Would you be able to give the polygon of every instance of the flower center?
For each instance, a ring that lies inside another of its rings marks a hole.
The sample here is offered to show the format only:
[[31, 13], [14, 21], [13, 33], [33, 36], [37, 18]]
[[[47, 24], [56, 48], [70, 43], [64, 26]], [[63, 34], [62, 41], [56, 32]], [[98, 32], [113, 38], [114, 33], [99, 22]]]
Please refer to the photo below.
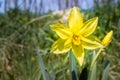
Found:
[[74, 45], [79, 45], [81, 43], [80, 36], [80, 35], [73, 34], [73, 35], [72, 39], [73, 37], [72, 41]]

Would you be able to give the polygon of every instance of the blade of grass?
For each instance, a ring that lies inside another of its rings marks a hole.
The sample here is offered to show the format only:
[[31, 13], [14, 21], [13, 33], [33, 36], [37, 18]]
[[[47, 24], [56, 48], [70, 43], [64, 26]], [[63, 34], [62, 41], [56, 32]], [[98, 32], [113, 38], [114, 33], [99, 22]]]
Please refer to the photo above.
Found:
[[52, 63], [50, 65], [52, 72], [52, 76], [53, 80], [55, 80], [56, 79], [55, 74], [55, 73]]
[[46, 80], [47, 80], [47, 78], [45, 66], [43, 62], [42, 58], [38, 50], [38, 48], [36, 48], [36, 52], [39, 64], [41, 72], [43, 76], [43, 79]]

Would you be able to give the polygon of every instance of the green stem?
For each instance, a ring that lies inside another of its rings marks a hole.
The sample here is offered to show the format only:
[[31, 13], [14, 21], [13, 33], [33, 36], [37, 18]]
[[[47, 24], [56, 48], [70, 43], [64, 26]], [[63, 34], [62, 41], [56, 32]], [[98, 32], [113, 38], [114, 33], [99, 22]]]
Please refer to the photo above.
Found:
[[96, 55], [94, 59], [91, 64], [90, 69], [90, 71], [93, 67], [98, 58], [100, 54], [103, 49], [102, 47], [101, 50], [100, 48]]

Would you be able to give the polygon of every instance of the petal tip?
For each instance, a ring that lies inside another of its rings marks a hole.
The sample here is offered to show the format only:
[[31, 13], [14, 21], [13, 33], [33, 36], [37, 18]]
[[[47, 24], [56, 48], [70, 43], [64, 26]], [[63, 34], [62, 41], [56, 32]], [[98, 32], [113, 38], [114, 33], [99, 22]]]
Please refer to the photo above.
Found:
[[74, 6], [73, 9], [80, 9], [78, 7]]
[[113, 31], [111, 29], [110, 34], [113, 34]]
[[72, 9], [72, 10], [76, 12], [76, 11], [80, 11], [80, 9], [79, 8], [74, 6]]
[[98, 17], [94, 17], [94, 20], [97, 21], [98, 21]]

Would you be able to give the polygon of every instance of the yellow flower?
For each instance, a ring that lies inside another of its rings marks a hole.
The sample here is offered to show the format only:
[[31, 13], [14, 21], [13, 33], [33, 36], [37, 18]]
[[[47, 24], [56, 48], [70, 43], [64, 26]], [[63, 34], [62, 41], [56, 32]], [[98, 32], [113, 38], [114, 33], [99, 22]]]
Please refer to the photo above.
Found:
[[102, 41], [103, 46], [105, 47], [109, 44], [112, 39], [113, 31], [110, 31], [104, 38]]
[[96, 28], [98, 22], [98, 18], [96, 17], [89, 20], [85, 22], [83, 22], [83, 18], [82, 15], [77, 7], [73, 7], [70, 14], [68, 21], [68, 25], [57, 23], [59, 24], [56, 24], [50, 25], [52, 30], [55, 31], [60, 38], [55, 42], [52, 46], [51, 52], [58, 54], [68, 52], [71, 48], [73, 52], [73, 53], [77, 60], [80, 66], [82, 66], [84, 59], [84, 54], [85, 56], [84, 49], [84, 48], [89, 49], [94, 49], [102, 47], [102, 46], [99, 41], [98, 39], [91, 35], [94, 31]]

